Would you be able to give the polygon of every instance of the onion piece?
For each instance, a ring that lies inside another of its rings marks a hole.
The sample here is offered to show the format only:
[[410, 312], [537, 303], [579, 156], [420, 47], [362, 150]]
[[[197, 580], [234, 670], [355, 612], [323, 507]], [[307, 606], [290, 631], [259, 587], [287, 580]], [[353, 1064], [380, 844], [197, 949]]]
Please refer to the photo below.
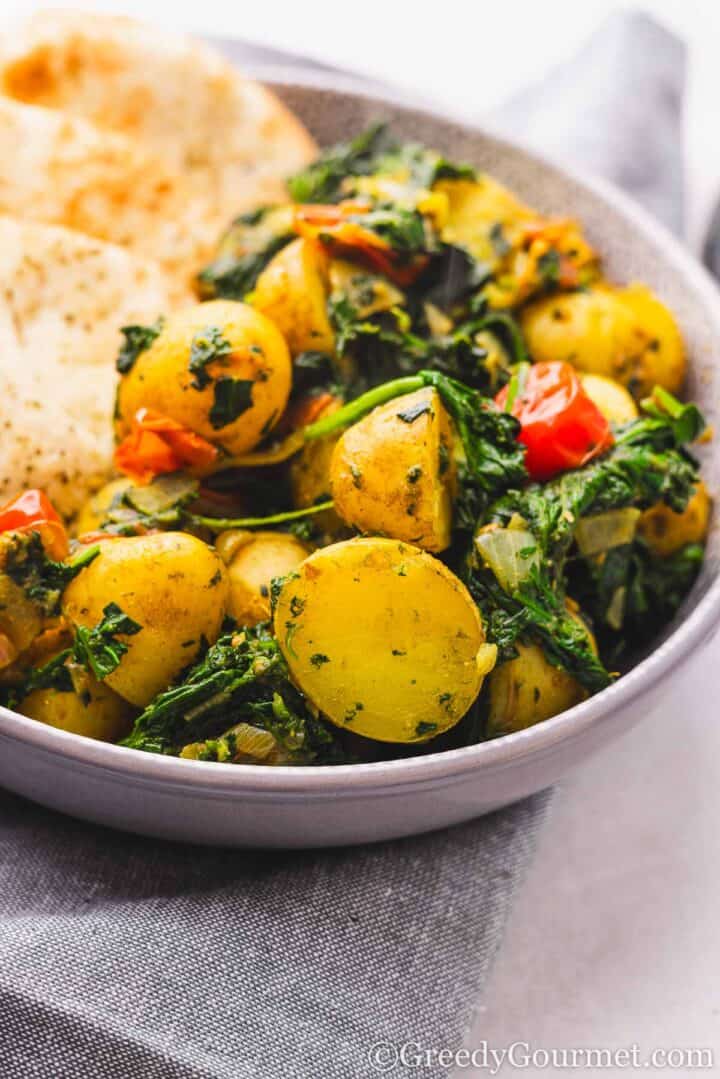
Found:
[[486, 566], [491, 569], [503, 589], [510, 594], [514, 593], [522, 582], [529, 576], [532, 569], [540, 565], [540, 553], [537, 540], [530, 531], [516, 528], [511, 529], [493, 528], [477, 534], [474, 541], [476, 549]]
[[575, 530], [575, 538], [579, 549], [584, 557], [591, 557], [602, 554], [613, 548], [631, 543], [634, 539], [641, 512], [638, 508], [627, 507], [623, 509], [612, 510], [580, 519]]

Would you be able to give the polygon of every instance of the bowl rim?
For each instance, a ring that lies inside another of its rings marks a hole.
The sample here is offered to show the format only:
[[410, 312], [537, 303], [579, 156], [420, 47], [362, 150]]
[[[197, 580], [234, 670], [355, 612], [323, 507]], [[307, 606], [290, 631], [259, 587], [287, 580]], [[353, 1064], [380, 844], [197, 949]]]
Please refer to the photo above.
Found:
[[[251, 795], [333, 797], [382, 788], [402, 789], [449, 781], [471, 771], [498, 771], [551, 752], [558, 746], [575, 740], [614, 711], [632, 705], [650, 686], [657, 687], [711, 639], [720, 624], [720, 572], [687, 616], [661, 644], [616, 683], [587, 700], [535, 726], [485, 742], [411, 758], [353, 764], [260, 767], [240, 764], [222, 765], [154, 754], [101, 742], [44, 725], [0, 706], [0, 741], [10, 739], [65, 760], [72, 767], [100, 770], [134, 786], [153, 782], [165, 786], [193, 787], [215, 797]], [[491, 123], [480, 125], [449, 112], [413, 106], [402, 92], [389, 87], [380, 94], [349, 75], [324, 77], [311, 70], [294, 69], [286, 78], [274, 66], [259, 70], [257, 75], [273, 88], [290, 90], [297, 88], [352, 95], [380, 107], [387, 106], [442, 124], [450, 124], [482, 136], [499, 147], [527, 156], [547, 171], [563, 175], [622, 215], [631, 227], [661, 247], [666, 260], [701, 298], [720, 341], [720, 291], [707, 271], [668, 229], [611, 182], [584, 173], [526, 146], [521, 140], [500, 135]]]

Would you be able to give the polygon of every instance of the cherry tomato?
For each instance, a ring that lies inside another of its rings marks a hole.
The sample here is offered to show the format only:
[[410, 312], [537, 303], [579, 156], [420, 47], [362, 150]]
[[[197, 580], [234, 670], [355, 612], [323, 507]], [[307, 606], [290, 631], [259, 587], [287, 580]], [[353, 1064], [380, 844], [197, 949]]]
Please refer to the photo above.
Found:
[[560, 472], [580, 467], [609, 448], [614, 443], [609, 423], [583, 389], [577, 373], [571, 365], [560, 362], [537, 363], [521, 370], [510, 384], [502, 389], [495, 399], [497, 406], [511, 412], [521, 423], [519, 441], [526, 446], [525, 465], [534, 480], [546, 480]]
[[36, 489], [29, 489], [0, 509], [0, 533], [12, 531], [36, 531], [40, 536], [47, 554], [56, 560], [66, 557], [69, 549], [67, 534], [59, 515], [43, 492]]
[[197, 434], [169, 417], [150, 409], [143, 408], [138, 411], [135, 417], [132, 431], [118, 446], [115, 453], [115, 464], [121, 472], [140, 484], [148, 483], [157, 475], [177, 471], [183, 468], [205, 470], [213, 464], [219, 454], [217, 448]]

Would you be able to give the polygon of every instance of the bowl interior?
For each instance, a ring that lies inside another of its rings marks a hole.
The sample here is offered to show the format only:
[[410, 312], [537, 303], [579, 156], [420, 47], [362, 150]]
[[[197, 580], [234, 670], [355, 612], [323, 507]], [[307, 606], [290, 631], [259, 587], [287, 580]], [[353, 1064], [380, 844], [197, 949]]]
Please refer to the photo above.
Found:
[[[543, 213], [577, 218], [602, 256], [607, 277], [618, 282], [640, 280], [650, 285], [675, 313], [683, 332], [691, 365], [686, 394], [700, 404], [710, 423], [717, 428], [719, 376], [713, 354], [720, 341], [720, 295], [710, 277], [666, 230], [609, 185], [577, 176], [530, 152], [483, 131], [383, 98], [374, 98], [335, 77], [325, 86], [315, 72], [307, 77], [293, 73], [293, 83], [276, 78], [265, 80], [304, 121], [322, 146], [348, 137], [376, 119], [386, 119], [400, 136], [424, 142], [461, 161], [467, 161], [495, 176]], [[163, 781], [168, 790], [173, 782], [223, 793], [249, 791], [321, 791], [330, 796], [390, 779], [401, 784], [420, 783], [487, 766], [507, 766], [570, 741], [629, 702], [634, 702], [656, 679], [671, 672], [720, 622], [719, 533], [714, 519], [705, 565], [693, 590], [675, 620], [655, 643], [666, 645], [611, 688], [547, 722], [491, 742], [413, 758], [349, 766], [261, 769], [240, 765], [227, 767], [136, 753], [39, 726], [32, 721], [0, 708], [3, 733], [47, 752], [122, 774], [127, 781], [141, 775]], [[700, 447], [705, 479], [712, 492], [720, 490], [720, 457], [715, 443]]]

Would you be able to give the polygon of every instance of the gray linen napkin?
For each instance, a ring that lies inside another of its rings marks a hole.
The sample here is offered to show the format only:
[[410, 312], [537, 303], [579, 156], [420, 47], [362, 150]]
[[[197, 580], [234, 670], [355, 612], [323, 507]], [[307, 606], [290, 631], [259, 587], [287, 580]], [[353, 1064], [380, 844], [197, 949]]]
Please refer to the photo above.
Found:
[[[0, 1077], [12, 1079], [345, 1079], [379, 1074], [368, 1056], [374, 1043], [459, 1049], [499, 944], [512, 895], [523, 875], [548, 803], [547, 794], [444, 833], [357, 849], [285, 854], [210, 850], [129, 837], [61, 817], [0, 792]], [[648, 18], [630, 15], [606, 23], [577, 61], [507, 107], [498, 117], [509, 133], [533, 136], [545, 150], [569, 149], [572, 157], [626, 186], [671, 223], [679, 223], [680, 172], [677, 163], [684, 64], [683, 47]], [[404, 1068], [392, 1063], [385, 1049], [385, 1075], [445, 1076], [450, 1066]], [[277, 61], [277, 54], [240, 46], [243, 60]]]

